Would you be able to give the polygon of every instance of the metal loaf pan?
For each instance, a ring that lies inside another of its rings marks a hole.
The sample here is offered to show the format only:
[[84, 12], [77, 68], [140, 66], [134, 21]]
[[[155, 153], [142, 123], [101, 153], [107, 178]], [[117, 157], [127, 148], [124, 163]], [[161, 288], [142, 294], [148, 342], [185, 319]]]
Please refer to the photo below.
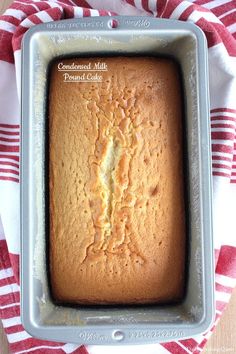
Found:
[[[24, 35], [22, 61], [22, 96], [21, 195], [21, 232], [22, 236], [21, 257], [21, 313], [23, 325], [28, 332], [36, 337], [50, 340], [88, 344], [132, 344], [170, 341], [195, 335], [205, 331], [211, 325], [214, 314], [214, 277], [211, 204], [212, 200], [211, 187], [208, 81], [207, 52], [206, 40], [202, 31], [191, 23], [145, 17], [116, 17], [115, 20], [107, 17], [99, 18], [94, 17], [53, 22], [33, 27]], [[128, 307], [70, 307], [56, 306], [51, 299], [48, 285], [47, 270], [47, 217], [45, 209], [47, 194], [47, 186], [45, 182], [46, 115], [47, 97], [48, 66], [53, 58], [65, 55], [87, 55], [91, 56], [112, 55], [166, 55], [174, 57], [179, 63], [182, 73], [185, 107], [186, 154], [189, 197], [188, 202], [189, 213], [187, 281], [185, 298], [181, 303], [173, 305], [161, 305]]]

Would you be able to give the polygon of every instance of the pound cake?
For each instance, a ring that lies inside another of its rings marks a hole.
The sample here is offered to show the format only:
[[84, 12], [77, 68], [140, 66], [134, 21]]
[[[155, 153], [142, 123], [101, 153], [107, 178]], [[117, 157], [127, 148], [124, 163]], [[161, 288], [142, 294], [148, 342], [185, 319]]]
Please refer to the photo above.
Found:
[[181, 86], [177, 64], [173, 60], [150, 57], [106, 57], [104, 58], [81, 58], [58, 60], [51, 65], [49, 92], [49, 201], [50, 226], [49, 245], [50, 280], [52, 296], [57, 303], [103, 304], [130, 304], [171, 302], [182, 298], [184, 286], [185, 244], [185, 220], [183, 166]]

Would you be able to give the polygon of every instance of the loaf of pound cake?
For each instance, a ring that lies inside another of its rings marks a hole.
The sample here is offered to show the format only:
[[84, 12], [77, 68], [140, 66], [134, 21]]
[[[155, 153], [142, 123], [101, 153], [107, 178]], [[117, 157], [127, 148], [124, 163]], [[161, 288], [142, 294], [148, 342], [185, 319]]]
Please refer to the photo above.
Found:
[[185, 245], [186, 241], [183, 166], [183, 115], [180, 78], [178, 66], [172, 59], [149, 57], [111, 57], [93, 58], [77, 58], [54, 61], [51, 66], [49, 89], [49, 207], [50, 221], [49, 244], [50, 282], [53, 299], [58, 303], [97, 304], [127, 304], [166, 303], [180, 300], [184, 292], [185, 266]]

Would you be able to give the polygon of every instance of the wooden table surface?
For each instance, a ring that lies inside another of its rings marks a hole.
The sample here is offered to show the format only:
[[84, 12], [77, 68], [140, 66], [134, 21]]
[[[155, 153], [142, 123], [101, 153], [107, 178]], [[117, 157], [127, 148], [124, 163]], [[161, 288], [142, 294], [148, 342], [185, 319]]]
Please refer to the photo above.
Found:
[[[236, 353], [236, 335], [235, 337], [236, 329], [236, 289], [233, 294], [230, 302], [220, 322], [208, 343], [207, 344], [204, 350], [204, 353], [214, 354], [215, 353], [221, 354], [225, 353], [234, 354]], [[2, 328], [1, 321], [0, 324], [0, 354], [10, 354], [8, 346], [4, 332]], [[12, 0], [0, 0], [0, 15], [8, 7]]]

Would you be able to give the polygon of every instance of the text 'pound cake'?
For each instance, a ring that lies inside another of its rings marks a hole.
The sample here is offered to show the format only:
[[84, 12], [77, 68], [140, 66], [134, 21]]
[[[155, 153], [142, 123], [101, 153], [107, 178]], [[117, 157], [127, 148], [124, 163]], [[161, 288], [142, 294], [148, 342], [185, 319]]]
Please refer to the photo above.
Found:
[[180, 78], [177, 64], [170, 59], [160, 59], [153, 57], [106, 57], [102, 58], [87, 58], [61, 59], [52, 63], [49, 90], [49, 156], [50, 228], [49, 243], [50, 279], [52, 294], [55, 301], [63, 303], [102, 304], [133, 304], [177, 301], [183, 296], [186, 240], [183, 172], [182, 103]]

